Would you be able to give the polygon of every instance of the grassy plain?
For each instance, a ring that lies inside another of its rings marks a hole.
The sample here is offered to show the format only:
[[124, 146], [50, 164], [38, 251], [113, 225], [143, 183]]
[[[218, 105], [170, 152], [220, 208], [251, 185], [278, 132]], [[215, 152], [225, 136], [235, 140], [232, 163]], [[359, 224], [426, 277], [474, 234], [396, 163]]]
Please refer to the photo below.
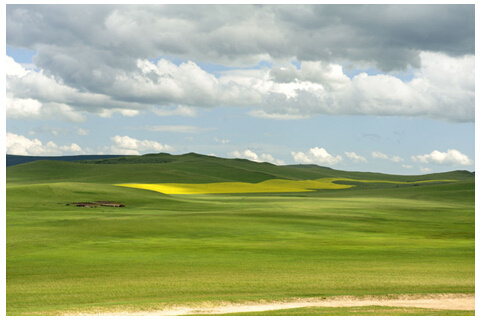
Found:
[[[349, 173], [320, 168], [286, 167], [189, 155], [175, 160], [139, 163], [95, 162], [76, 163], [41, 161], [7, 168], [7, 222], [6, 290], [8, 315], [44, 315], [78, 311], [119, 310], [150, 310], [173, 305], [213, 301], [278, 300], [288, 298], [346, 295], [372, 295], [426, 293], [475, 293], [474, 244], [474, 178], [467, 172], [448, 173], [421, 177], [393, 176], [370, 173]], [[253, 183], [270, 179], [317, 179], [327, 177], [397, 181], [409, 184], [346, 182], [357, 186], [346, 189], [305, 192], [249, 194], [171, 195], [113, 185], [118, 184], [246, 182]], [[125, 208], [79, 208], [64, 205], [68, 203], [97, 200], [117, 201], [127, 204]], [[454, 179], [455, 182], [413, 183], [419, 180]]]

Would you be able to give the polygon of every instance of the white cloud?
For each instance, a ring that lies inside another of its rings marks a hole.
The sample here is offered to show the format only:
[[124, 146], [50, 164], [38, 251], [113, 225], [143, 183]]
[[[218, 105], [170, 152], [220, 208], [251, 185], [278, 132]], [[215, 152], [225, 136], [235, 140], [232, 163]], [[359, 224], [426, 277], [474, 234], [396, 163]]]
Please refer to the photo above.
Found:
[[260, 159], [265, 162], [267, 162], [278, 165], [285, 165], [287, 164], [283, 161], [278, 159], [275, 159], [272, 155], [268, 154], [262, 153]]
[[131, 117], [133, 117], [139, 114], [139, 112], [138, 110], [128, 109], [120, 109], [119, 112], [121, 114], [124, 116]]
[[6, 153], [9, 154], [19, 155], [34, 156], [53, 156], [71, 154], [73, 153], [78, 154], [83, 154], [84, 152], [78, 144], [74, 143], [67, 145], [61, 146], [57, 146], [54, 142], [50, 141], [44, 144], [38, 139], [29, 139], [24, 136], [11, 133], [7, 132], [6, 137]]
[[455, 165], [471, 165], [473, 162], [467, 155], [463, 154], [457, 150], [453, 149], [448, 149], [447, 152], [442, 152], [435, 150], [429, 154], [420, 155], [410, 157], [413, 161], [422, 163], [427, 164]]
[[6, 114], [7, 118], [15, 118], [13, 119], [22, 118], [38, 118], [41, 114], [42, 105], [39, 101], [32, 99], [14, 99], [11, 95], [7, 95], [6, 100]]
[[87, 120], [86, 116], [80, 112], [77, 111], [69, 105], [61, 103], [48, 103], [43, 106], [41, 116], [43, 118], [48, 118], [64, 120], [77, 123], [84, 122]]
[[251, 116], [257, 118], [261, 118], [279, 120], [286, 120], [305, 119], [310, 117], [307, 115], [301, 115], [296, 113], [299, 111], [293, 111], [295, 112], [291, 114], [287, 113], [269, 113], [263, 110], [254, 110], [247, 113]]
[[[261, 60], [276, 58], [280, 60], [287, 60], [293, 57], [300, 61], [331, 60], [368, 63], [374, 67], [397, 70], [419, 65], [419, 51], [436, 49], [456, 56], [474, 52], [475, 25], [474, 5], [396, 6], [387, 5], [366, 7], [361, 5], [349, 6], [296, 5], [285, 6], [221, 5], [187, 6], [183, 5], [153, 6], [137, 6], [75, 7], [46, 7], [8, 6], [6, 15], [7, 37], [10, 45], [27, 48], [33, 45], [46, 46], [45, 51], [59, 51], [57, 55], [50, 57], [40, 53], [37, 61], [45, 65], [51, 63], [56, 58], [60, 71], [70, 64], [77, 67], [87, 53], [91, 61], [83, 73], [94, 71], [106, 73], [112, 66], [124, 64], [132, 57], [144, 57], [173, 56], [232, 65], [254, 64]], [[106, 51], [116, 54], [97, 57]], [[104, 49], [91, 52], [87, 49], [98, 47]], [[66, 39], [64, 35], [76, 35], [75, 39]], [[74, 67], [70, 67], [65, 73], [71, 72]], [[73, 19], [79, 15], [83, 19]], [[71, 48], [74, 41], [75, 49]]]
[[77, 128], [77, 134], [79, 135], [86, 136], [88, 135], [90, 131], [89, 129]]
[[389, 160], [396, 163], [403, 162], [404, 160], [402, 157], [395, 155], [389, 157], [389, 156], [383, 153], [378, 151], [375, 151], [371, 153], [371, 154], [374, 159], [378, 159]]
[[171, 146], [154, 141], [150, 140], [140, 140], [126, 136], [122, 136], [116, 135], [110, 139], [116, 144], [110, 147], [110, 151], [115, 154], [135, 155], [139, 155], [140, 153], [157, 152], [169, 152], [174, 150]]
[[136, 151], [138, 150], [128, 149], [119, 148], [116, 146], [109, 146], [111, 147], [105, 149], [109, 151], [108, 152], [109, 154], [120, 155], [140, 155], [140, 152]]
[[41, 141], [37, 139], [31, 140], [23, 136], [6, 132], [6, 154], [23, 155], [42, 155], [44, 152], [44, 147]]
[[44, 134], [54, 136], [65, 136], [69, 135], [69, 130], [66, 128], [58, 127], [54, 127], [47, 125], [42, 125], [30, 131], [29, 131], [28, 135], [31, 136], [36, 136], [40, 134]]
[[425, 173], [429, 173], [433, 171], [429, 168], [420, 166], [419, 168], [420, 172]]
[[230, 141], [227, 139], [220, 139], [216, 137], [214, 137], [214, 141], [218, 143], [225, 144], [229, 143]]
[[198, 114], [197, 113], [195, 109], [187, 106], [185, 106], [180, 105], [174, 109], [169, 108], [165, 107], [159, 108], [153, 108], [152, 110], [156, 115], [161, 116], [177, 116], [194, 117]]
[[116, 113], [118, 113], [126, 117], [132, 117], [136, 116], [140, 113], [138, 110], [128, 109], [120, 109], [118, 108], [108, 109], [104, 108], [106, 109], [102, 109], [98, 112], [97, 112], [100, 117], [105, 118], [110, 118]]
[[409, 169], [413, 168], [413, 166], [411, 165], [402, 164], [401, 166], [404, 168]]
[[150, 131], [165, 132], [186, 133], [199, 133], [209, 131], [213, 129], [211, 128], [205, 128], [196, 126], [184, 125], [158, 125], [156, 126], [145, 126], [144, 128]]
[[345, 155], [355, 163], [362, 162], [366, 163], [367, 161], [367, 159], [365, 157], [357, 155], [355, 152], [345, 152]]
[[275, 159], [272, 155], [263, 153], [260, 157], [254, 152], [248, 149], [242, 152], [240, 151], [236, 151], [230, 152], [227, 154], [231, 157], [240, 158], [244, 158], [252, 161], [259, 162], [267, 162], [272, 163], [278, 165], [285, 165], [285, 162], [281, 160], [277, 159]]
[[392, 162], [397, 162], [395, 163], [402, 162], [405, 160], [402, 157], [398, 156], [394, 155], [396, 156], [391, 156], [390, 159]]
[[315, 147], [309, 149], [308, 153], [298, 152], [291, 152], [295, 162], [311, 164], [330, 165], [335, 165], [343, 160], [340, 155], [334, 156], [330, 155], [324, 148]]
[[118, 112], [125, 116], [134, 116], [138, 114], [140, 109], [144, 109], [145, 106], [136, 102], [122, 101], [118, 101], [107, 94], [92, 92], [76, 89], [65, 84], [62, 80], [49, 75], [43, 70], [36, 71], [32, 70], [26, 70], [19, 64], [14, 61], [12, 57], [6, 56], [7, 63], [6, 84], [7, 106], [7, 117], [12, 118], [31, 118], [35, 119], [46, 118], [52, 118], [76, 122], [86, 121], [85, 112], [96, 113], [103, 117], [110, 117], [113, 112]]
[[[148, 109], [160, 116], [195, 116], [196, 112], [190, 106], [207, 108], [221, 106], [250, 107], [249, 115], [253, 117], [282, 120], [301, 119], [317, 114], [350, 115], [385, 115], [426, 117], [456, 122], [470, 122], [474, 120], [474, 55], [454, 58], [438, 53], [422, 52], [420, 56], [422, 64], [411, 81], [404, 81], [394, 76], [386, 74], [371, 75], [360, 73], [351, 79], [345, 75], [341, 65], [322, 61], [303, 61], [298, 69], [292, 65], [281, 67], [274, 65], [269, 69], [227, 70], [216, 76], [202, 69], [192, 60], [177, 65], [163, 58], [155, 64], [145, 59], [137, 59], [135, 68], [128, 70], [117, 70], [111, 82], [87, 91], [68, 86], [62, 80], [49, 76], [43, 71], [28, 71], [8, 57], [11, 65], [7, 80], [7, 94], [13, 99], [31, 100], [28, 107], [18, 108], [18, 112], [9, 111], [8, 117], [24, 117], [25, 111], [40, 112], [31, 104], [36, 101], [43, 105], [53, 104], [68, 105], [71, 111], [96, 113], [103, 117], [111, 117], [112, 113], [118, 112], [125, 116], [137, 116], [140, 110]], [[177, 106], [174, 110], [170, 106]]]
[[[301, 63], [301, 69], [298, 70], [295, 66], [290, 65], [279, 67], [273, 67], [270, 73], [273, 79], [277, 83], [292, 83], [303, 84], [304, 88], [327, 88], [328, 90], [337, 91], [341, 90], [350, 83], [350, 79], [343, 73], [343, 69], [341, 65], [323, 62], [321, 61], [306, 61]], [[322, 87], [315, 85], [319, 83]], [[310, 87], [305, 85], [310, 84]]]
[[78, 144], [72, 143], [72, 144], [59, 147], [61, 148], [59, 149], [65, 152], [73, 152], [77, 153], [82, 152], [82, 150]]
[[14, 98], [11, 94], [7, 94], [6, 101], [6, 114], [7, 118], [18, 119], [26, 118], [33, 119], [49, 119], [64, 120], [74, 122], [83, 122], [87, 119], [83, 114], [75, 110], [70, 106], [66, 104], [50, 103], [42, 103], [38, 100], [27, 98], [28, 99]]
[[[123, 109], [125, 115], [134, 116], [134, 110], [152, 110], [161, 116], [174, 115], [190, 116], [195, 113], [179, 107], [172, 112], [171, 106], [191, 106], [207, 108], [220, 106], [251, 107], [251, 116], [276, 119], [294, 119], [320, 114], [351, 115], [390, 115], [410, 117], [425, 117], [455, 122], [474, 122], [475, 34], [473, 5], [451, 6], [333, 6], [309, 5], [281, 6], [137, 6], [71, 7], [49, 6], [41, 7], [12, 5], [7, 8], [6, 23], [8, 44], [15, 47], [36, 49], [35, 63], [41, 71], [27, 70], [7, 56], [7, 90], [15, 98], [36, 100], [43, 104], [49, 103], [66, 104], [78, 111], [101, 114], [103, 109]], [[363, 72], [350, 79], [343, 70], [347, 67], [355, 72], [360, 68], [383, 71], [410, 70], [415, 73], [413, 81], [405, 81], [390, 74], [369, 75]], [[194, 61], [229, 66], [227, 70], [209, 73]], [[257, 67], [262, 60], [274, 64], [259, 70], [237, 70], [246, 67]], [[154, 57], [174, 57], [183, 63], [177, 64], [164, 58], [155, 63], [147, 59]], [[300, 62], [300, 67], [285, 62]]]
[[162, 58], [155, 65], [147, 60], [137, 59], [137, 71], [131, 74], [118, 75], [113, 85], [114, 92], [125, 99], [134, 99], [148, 103], [161, 105], [175, 103], [183, 105], [198, 105], [206, 107], [210, 106], [214, 106], [223, 95], [217, 79], [214, 75], [208, 73], [202, 69], [192, 61], [182, 63], [178, 66], [171, 62]]
[[9, 76], [22, 77], [29, 73], [23, 66], [15, 62], [13, 58], [6, 56], [6, 60], [5, 64], [6, 70], [6, 76]]
[[388, 156], [387, 155], [383, 153], [378, 151], [374, 151], [373, 153], [372, 151], [372, 157], [375, 159], [383, 159], [387, 160], [388, 158]]
[[254, 161], [259, 162], [260, 160], [256, 153], [253, 152], [249, 150], [245, 150], [243, 153], [246, 158]]
[[269, 73], [270, 77], [257, 84], [256, 88], [262, 88], [263, 103], [255, 105], [256, 109], [249, 113], [252, 117], [279, 119], [291, 119], [307, 117], [317, 114], [352, 115], [364, 115], [425, 117], [453, 122], [474, 122], [474, 66], [475, 59], [473, 55], [454, 58], [440, 53], [422, 52], [420, 56], [422, 67], [416, 71], [412, 81], [404, 81], [392, 75], [385, 74], [371, 75], [362, 72], [351, 79], [344, 74], [341, 66], [332, 63], [328, 64], [321, 62], [302, 62], [299, 70], [294, 66], [283, 68], [272, 67]]

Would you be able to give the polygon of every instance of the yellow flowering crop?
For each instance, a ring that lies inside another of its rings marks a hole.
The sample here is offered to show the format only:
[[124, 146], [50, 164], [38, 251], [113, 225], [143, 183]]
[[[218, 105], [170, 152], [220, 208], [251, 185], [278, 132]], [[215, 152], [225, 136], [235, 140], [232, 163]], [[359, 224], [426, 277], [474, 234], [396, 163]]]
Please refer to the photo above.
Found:
[[206, 194], [251, 193], [272, 193], [295, 192], [305, 192], [323, 189], [344, 189], [353, 187], [353, 185], [337, 184], [333, 182], [338, 181], [345, 181], [375, 183], [408, 184], [434, 182], [436, 180], [412, 182], [404, 182], [373, 180], [359, 180], [340, 178], [321, 178], [323, 179], [297, 181], [293, 180], [277, 179], [268, 180], [258, 183], [232, 182], [193, 184], [168, 183], [162, 184], [116, 184], [120, 186], [150, 190], [166, 194]]

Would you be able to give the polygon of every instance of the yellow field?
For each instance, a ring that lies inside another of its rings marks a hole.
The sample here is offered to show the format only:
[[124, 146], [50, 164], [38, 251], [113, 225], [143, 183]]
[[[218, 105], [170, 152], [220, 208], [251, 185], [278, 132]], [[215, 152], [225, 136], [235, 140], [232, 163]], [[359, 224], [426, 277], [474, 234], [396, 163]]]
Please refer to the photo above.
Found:
[[258, 183], [228, 182], [200, 184], [179, 184], [175, 183], [163, 184], [119, 184], [116, 186], [121, 186], [144, 189], [151, 190], [167, 194], [209, 194], [232, 193], [253, 193], [298, 192], [304, 192], [322, 189], [343, 189], [353, 187], [349, 185], [341, 185], [331, 182], [336, 179], [326, 178], [325, 179], [297, 181], [278, 179], [269, 180]]
[[305, 192], [323, 189], [344, 189], [353, 187], [353, 185], [334, 184], [335, 181], [343, 181], [379, 183], [406, 184], [418, 183], [435, 182], [433, 181], [406, 182], [363, 180], [358, 180], [339, 178], [322, 178], [324, 179], [297, 181], [280, 179], [267, 180], [259, 183], [229, 182], [198, 184], [179, 184], [175, 183], [159, 184], [118, 184], [115, 186], [120, 186], [150, 190], [166, 194], [211, 194], [234, 193], [272, 193], [295, 192]]

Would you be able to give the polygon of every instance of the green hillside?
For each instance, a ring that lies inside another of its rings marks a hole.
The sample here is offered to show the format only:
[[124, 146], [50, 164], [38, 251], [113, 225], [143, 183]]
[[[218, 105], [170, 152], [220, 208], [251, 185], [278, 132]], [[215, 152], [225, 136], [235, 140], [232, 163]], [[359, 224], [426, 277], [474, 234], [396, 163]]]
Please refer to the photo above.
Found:
[[[73, 162], [44, 160], [6, 167], [6, 285], [7, 315], [52, 315], [81, 312], [152, 310], [181, 305], [189, 306], [206, 302], [236, 302], [350, 295], [356, 296], [369, 295], [449, 293], [475, 293], [475, 182], [473, 173], [462, 171], [416, 176], [405, 176], [341, 171], [317, 166], [280, 166], [237, 159], [225, 159], [194, 154], [178, 155], [159, 154]], [[152, 191], [114, 185], [125, 183], [169, 183], [262, 182], [274, 179], [293, 180], [313, 180], [322, 178], [337, 178], [339, 183], [356, 185], [346, 189], [321, 189], [309, 192], [238, 194], [169, 195]], [[85, 208], [65, 205], [74, 202], [91, 202], [100, 200], [120, 202], [126, 206], [121, 208], [103, 207]], [[353, 182], [340, 179], [367, 180]]]
[[284, 179], [297, 180], [316, 179], [328, 177], [337, 177], [354, 179], [383, 180], [409, 182], [440, 179], [459, 180], [471, 179], [475, 175], [467, 171], [460, 171], [423, 175], [410, 176], [392, 175], [377, 173], [352, 172], [335, 170], [327, 167], [294, 165], [290, 166], [278, 166], [267, 163], [259, 163], [241, 159], [226, 159], [192, 153], [178, 156], [163, 153], [98, 160], [86, 160], [74, 162], [43, 160], [7, 167], [7, 183], [42, 182], [60, 182], [65, 180], [79, 182], [124, 183], [199, 183], [226, 182], [243, 182], [256, 183], [271, 179]]

